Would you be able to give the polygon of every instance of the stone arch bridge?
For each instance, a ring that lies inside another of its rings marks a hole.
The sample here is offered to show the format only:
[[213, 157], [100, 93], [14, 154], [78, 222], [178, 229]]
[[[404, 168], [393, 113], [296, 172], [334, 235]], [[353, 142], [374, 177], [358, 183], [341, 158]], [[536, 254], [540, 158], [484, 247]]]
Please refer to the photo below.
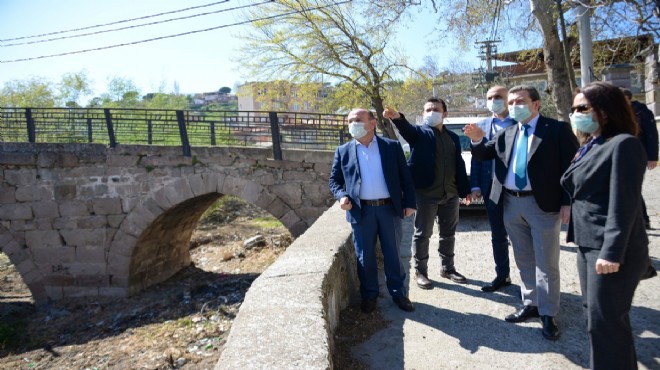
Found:
[[327, 185], [333, 155], [332, 151], [283, 150], [282, 160], [272, 160], [272, 149], [248, 147], [193, 147], [191, 155], [182, 155], [180, 146], [119, 145], [113, 148], [98, 144], [0, 143], [0, 244], [29, 287], [37, 304], [65, 297], [96, 296], [129, 296], [148, 286], [165, 280], [190, 263], [189, 240], [198, 220], [206, 209], [222, 195], [235, 195], [266, 210], [278, 219], [296, 236], [301, 234], [334, 202]]

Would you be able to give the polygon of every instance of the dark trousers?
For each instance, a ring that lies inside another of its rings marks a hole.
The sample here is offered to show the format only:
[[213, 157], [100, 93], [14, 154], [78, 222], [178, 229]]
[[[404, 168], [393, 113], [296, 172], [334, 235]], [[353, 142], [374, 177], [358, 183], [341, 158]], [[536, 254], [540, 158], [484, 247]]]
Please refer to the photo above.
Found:
[[643, 219], [645, 223], [645, 226], [649, 226], [650, 224], [650, 219], [648, 214], [646, 205], [643, 196], [641, 199], [642, 207], [642, 211]]
[[500, 278], [504, 278], [510, 276], [509, 246], [508, 235], [504, 224], [503, 215], [503, 202], [495, 203], [489, 199], [487, 194], [483, 196], [486, 201], [486, 208], [491, 230], [491, 235], [493, 255], [495, 264], [496, 276]]
[[629, 314], [634, 293], [639, 281], [647, 259], [646, 254], [639, 250], [626, 252], [625, 263], [621, 265], [618, 272], [607, 274], [596, 274], [595, 263], [599, 256], [600, 250], [580, 248], [577, 254], [577, 264], [582, 294], [582, 298], [587, 324], [587, 329], [591, 347], [591, 369], [602, 370], [622, 370], [637, 369], [637, 362], [632, 331], [629, 319]]
[[438, 251], [442, 261], [442, 271], [448, 271], [454, 268], [455, 233], [459, 218], [459, 200], [458, 195], [449, 199], [445, 198], [440, 200], [426, 197], [418, 193], [416, 194], [417, 204], [417, 209], [415, 219], [415, 231], [413, 241], [413, 251], [415, 263], [415, 269], [419, 274], [427, 275], [428, 271], [429, 247], [430, 238], [433, 231], [434, 223], [437, 219], [439, 231], [439, 244]]
[[375, 298], [379, 295], [378, 266], [376, 254], [376, 245], [377, 237], [379, 238], [384, 261], [384, 269], [388, 291], [392, 297], [406, 296], [404, 284], [406, 273], [401, 262], [399, 250], [401, 239], [401, 218], [396, 215], [392, 207], [388, 205], [382, 206], [372, 206], [362, 205], [361, 223], [352, 223], [353, 239], [357, 260], [357, 269], [360, 282], [360, 290], [362, 299], [370, 299]]

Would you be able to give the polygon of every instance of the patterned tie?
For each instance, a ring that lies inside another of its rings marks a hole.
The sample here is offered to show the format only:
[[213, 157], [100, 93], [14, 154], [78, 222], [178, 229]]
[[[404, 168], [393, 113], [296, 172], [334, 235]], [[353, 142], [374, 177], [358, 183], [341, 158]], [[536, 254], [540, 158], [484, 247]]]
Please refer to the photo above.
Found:
[[527, 162], [528, 140], [528, 130], [530, 126], [527, 123], [522, 126], [522, 134], [518, 141], [518, 145], [516, 153], [516, 164], [514, 169], [515, 179], [515, 183], [519, 190], [524, 189], [527, 184], [526, 168]]

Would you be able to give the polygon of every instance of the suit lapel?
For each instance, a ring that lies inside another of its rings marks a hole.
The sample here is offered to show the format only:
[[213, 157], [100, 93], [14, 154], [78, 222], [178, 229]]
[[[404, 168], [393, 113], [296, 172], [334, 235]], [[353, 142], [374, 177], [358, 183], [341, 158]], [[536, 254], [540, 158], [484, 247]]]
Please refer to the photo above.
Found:
[[510, 161], [512, 153], [515, 150], [514, 145], [515, 138], [518, 131], [518, 124], [510, 126], [515, 128], [509, 128], [505, 129], [505, 160], [504, 162], [508, 168]]
[[355, 166], [356, 170], [356, 175], [354, 178], [355, 183], [349, 188], [354, 189], [353, 194], [350, 194], [352, 198], [359, 202], [358, 196], [360, 191], [361, 181], [361, 177], [359, 163], [357, 153], [357, 142], [354, 138], [349, 144], [348, 152], [349, 158], [349, 163]]
[[534, 135], [527, 158], [528, 163], [540, 145], [544, 138], [546, 134], [549, 124], [544, 118], [543, 116], [539, 116], [536, 127], [534, 131]]

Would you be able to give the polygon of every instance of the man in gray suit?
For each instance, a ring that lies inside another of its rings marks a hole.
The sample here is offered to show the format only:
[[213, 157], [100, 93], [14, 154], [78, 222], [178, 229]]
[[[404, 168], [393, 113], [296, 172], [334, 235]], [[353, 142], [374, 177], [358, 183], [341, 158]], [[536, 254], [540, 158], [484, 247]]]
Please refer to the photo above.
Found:
[[543, 324], [542, 337], [551, 340], [559, 339], [560, 332], [554, 317], [558, 314], [560, 306], [559, 245], [560, 222], [568, 223], [570, 212], [570, 200], [567, 193], [562, 190], [559, 180], [568, 167], [578, 148], [578, 142], [569, 124], [539, 115], [541, 103], [538, 91], [532, 86], [517, 86], [509, 89], [508, 104], [510, 116], [519, 123], [498, 132], [491, 141], [486, 141], [484, 131], [474, 124], [466, 126], [465, 133], [472, 141], [472, 154], [478, 160], [495, 159], [495, 171], [490, 198], [495, 203], [503, 202], [504, 212], [504, 222], [511, 241], [515, 259], [521, 275], [521, 293], [524, 307], [504, 319], [509, 322], [520, 322], [540, 316]]

